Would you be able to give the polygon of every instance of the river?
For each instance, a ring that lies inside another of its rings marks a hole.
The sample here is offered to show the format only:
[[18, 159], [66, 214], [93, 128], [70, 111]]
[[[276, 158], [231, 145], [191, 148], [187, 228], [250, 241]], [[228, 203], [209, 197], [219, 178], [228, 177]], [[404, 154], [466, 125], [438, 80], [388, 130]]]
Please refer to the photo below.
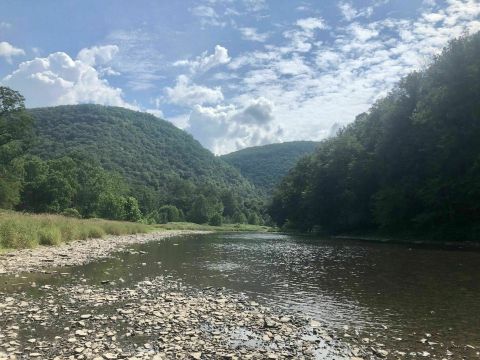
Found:
[[244, 293], [262, 303], [308, 314], [322, 322], [341, 336], [345, 332], [352, 336], [358, 336], [365, 343], [371, 341], [382, 342], [387, 348], [409, 353], [423, 354], [427, 357], [480, 358], [480, 252], [440, 247], [315, 238], [277, 234], [235, 233], [222, 233], [173, 238], [164, 241], [132, 246], [129, 252], [119, 253], [112, 258], [82, 266], [60, 269], [66, 276], [43, 274], [30, 274], [23, 277], [2, 276], [1, 292], [30, 291], [34, 297], [36, 291], [30, 287], [33, 280], [37, 286], [82, 281], [94, 284], [107, 280], [128, 284], [144, 279], [168, 274], [194, 287], [224, 287], [232, 291]]

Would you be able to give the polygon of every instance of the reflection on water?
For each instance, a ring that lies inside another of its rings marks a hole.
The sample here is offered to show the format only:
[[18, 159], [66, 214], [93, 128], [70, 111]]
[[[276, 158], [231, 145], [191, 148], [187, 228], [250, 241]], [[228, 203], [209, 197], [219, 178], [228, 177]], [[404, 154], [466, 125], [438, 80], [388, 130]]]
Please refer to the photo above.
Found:
[[84, 280], [95, 284], [107, 279], [122, 284], [166, 273], [182, 279], [185, 283], [201, 287], [223, 287], [245, 293], [263, 302], [298, 311], [305, 312], [339, 330], [347, 326], [358, 329], [364, 334], [382, 334], [382, 340], [393, 347], [414, 349], [425, 334], [431, 334], [432, 341], [450, 344], [480, 346], [480, 252], [460, 251], [437, 248], [389, 244], [380, 244], [342, 240], [329, 240], [273, 234], [240, 233], [192, 236], [132, 247], [130, 252], [119, 254], [114, 258], [83, 266], [58, 271], [69, 272], [69, 276], [36, 275], [20, 278], [4, 277], [0, 290], [5, 291], [29, 286], [33, 280], [37, 285]]

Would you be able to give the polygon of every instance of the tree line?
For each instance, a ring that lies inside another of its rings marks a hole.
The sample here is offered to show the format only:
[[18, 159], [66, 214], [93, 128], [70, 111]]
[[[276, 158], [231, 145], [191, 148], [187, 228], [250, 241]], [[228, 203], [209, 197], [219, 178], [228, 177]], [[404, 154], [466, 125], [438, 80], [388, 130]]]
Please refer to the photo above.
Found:
[[426, 69], [414, 72], [402, 79], [388, 95], [375, 103], [368, 112], [358, 115], [355, 121], [341, 130], [338, 135], [321, 142], [315, 153], [300, 160], [277, 188], [269, 207], [269, 213], [278, 225], [303, 231], [322, 231], [330, 233], [381, 231], [389, 233], [426, 235], [441, 238], [478, 239], [480, 235], [480, 32], [451, 41]]
[[[173, 221], [188, 221], [218, 225], [227, 222], [259, 224], [263, 222], [261, 201], [253, 196], [243, 197], [239, 191], [206, 176], [198, 184], [187, 178], [182, 178], [164, 166], [162, 186], [154, 187], [151, 182], [158, 181], [153, 174], [160, 174], [158, 169], [151, 170], [151, 174], [146, 174], [151, 181], [129, 181], [124, 175], [135, 173], [135, 169], [129, 168], [128, 155], [116, 148], [114, 156], [126, 165], [121, 173], [118, 168], [110, 167], [81, 147], [74, 147], [65, 153], [47, 154], [34, 150], [41, 140], [35, 122], [39, 121], [25, 108], [23, 95], [6, 87], [0, 87], [0, 208], [37, 213], [55, 213], [84, 218], [99, 217], [108, 219], [162, 223]], [[51, 128], [51, 137], [60, 143], [72, 134], [66, 134]], [[62, 125], [64, 129], [73, 127], [77, 132], [83, 131], [67, 121], [72, 114], [64, 111]], [[100, 109], [104, 111], [101, 107], [79, 107], [85, 111]], [[95, 130], [95, 122], [85, 129], [90, 132], [87, 137]], [[111, 122], [110, 126], [115, 132], [115, 126], [122, 127], [121, 123]], [[153, 167], [145, 156], [143, 167]], [[55, 110], [48, 110], [47, 114], [53, 114]], [[165, 159], [174, 162], [179, 160], [173, 159]]]

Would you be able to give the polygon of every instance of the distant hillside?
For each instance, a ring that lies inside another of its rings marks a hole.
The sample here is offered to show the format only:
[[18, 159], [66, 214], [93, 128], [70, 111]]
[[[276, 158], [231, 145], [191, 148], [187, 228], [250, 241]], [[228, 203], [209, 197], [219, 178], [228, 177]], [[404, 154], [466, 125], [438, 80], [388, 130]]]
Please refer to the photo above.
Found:
[[30, 152], [44, 159], [50, 159], [65, 155], [82, 156], [97, 162], [106, 170], [117, 172], [125, 179], [132, 189], [132, 194], [138, 198], [145, 211], [149, 211], [163, 204], [174, 204], [185, 211], [189, 210], [193, 198], [201, 193], [212, 199], [211, 193], [230, 192], [242, 199], [256, 199], [255, 188], [232, 167], [203, 147], [190, 135], [168, 122], [146, 113], [137, 112], [122, 108], [96, 105], [75, 105], [33, 109], [29, 110], [35, 121], [37, 140]]
[[287, 173], [296, 163], [298, 159], [313, 152], [318, 143], [310, 141], [295, 141], [248, 148], [225, 155], [221, 156], [223, 160], [240, 170], [242, 175], [252, 182], [256, 186], [269, 194], [273, 189]]

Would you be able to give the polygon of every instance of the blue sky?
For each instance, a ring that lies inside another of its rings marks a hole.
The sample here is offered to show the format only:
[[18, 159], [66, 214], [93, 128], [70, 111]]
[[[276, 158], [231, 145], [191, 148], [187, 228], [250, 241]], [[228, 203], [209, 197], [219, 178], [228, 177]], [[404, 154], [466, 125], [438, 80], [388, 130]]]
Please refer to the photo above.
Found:
[[188, 131], [205, 146], [217, 154], [225, 153], [249, 146], [292, 140], [320, 140], [333, 134], [338, 128], [354, 120], [356, 115], [367, 110], [375, 100], [387, 93], [401, 77], [414, 70], [424, 68], [451, 38], [480, 30], [480, 2], [476, 0], [355, 0], [335, 1], [291, 0], [184, 0], [180, 1], [146, 0], [44, 0], [0, 0], [0, 83], [23, 92], [29, 107], [84, 103], [96, 103], [120, 106], [153, 113]]

